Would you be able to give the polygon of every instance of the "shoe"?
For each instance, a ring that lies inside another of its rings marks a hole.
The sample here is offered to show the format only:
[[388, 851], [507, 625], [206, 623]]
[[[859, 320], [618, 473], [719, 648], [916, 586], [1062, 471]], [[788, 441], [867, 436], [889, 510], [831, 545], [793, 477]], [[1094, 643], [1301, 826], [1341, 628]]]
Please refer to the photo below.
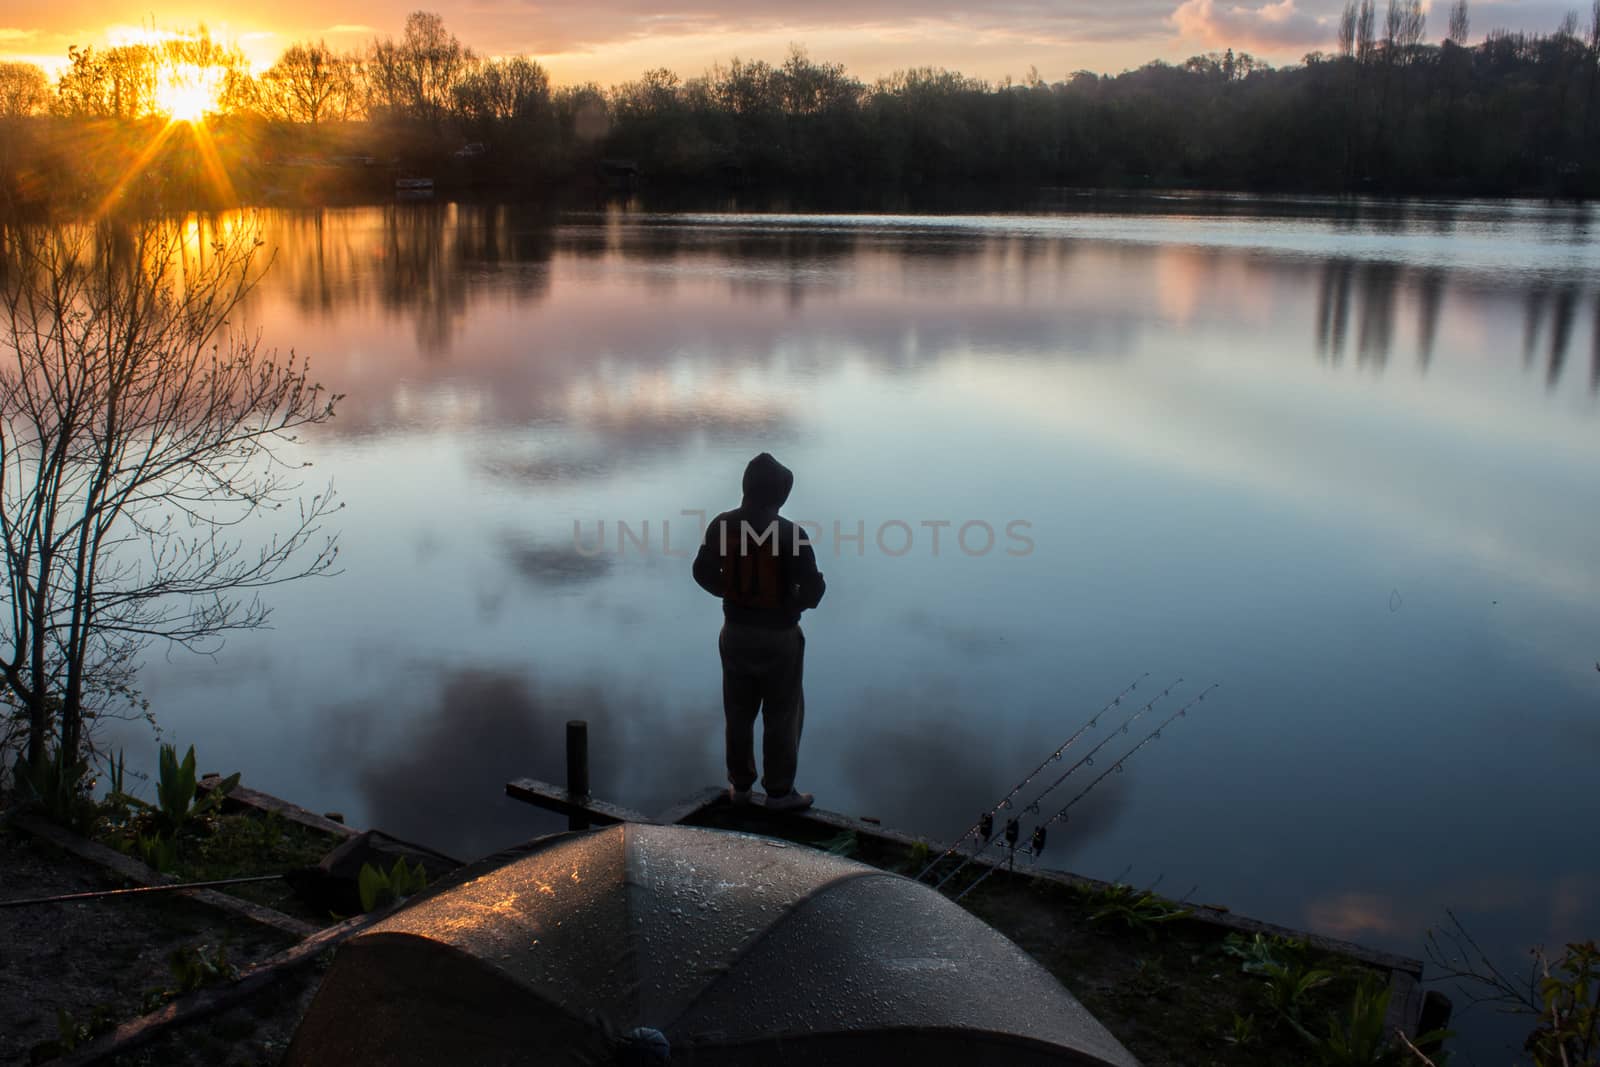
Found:
[[813, 794], [797, 792], [791, 789], [788, 793], [778, 796], [767, 795], [765, 806], [768, 811], [779, 812], [795, 812], [802, 811], [812, 806], [814, 799]]
[[730, 785], [727, 794], [728, 801], [735, 806], [743, 806], [751, 804], [753, 799], [753, 793], [751, 789], [740, 790]]

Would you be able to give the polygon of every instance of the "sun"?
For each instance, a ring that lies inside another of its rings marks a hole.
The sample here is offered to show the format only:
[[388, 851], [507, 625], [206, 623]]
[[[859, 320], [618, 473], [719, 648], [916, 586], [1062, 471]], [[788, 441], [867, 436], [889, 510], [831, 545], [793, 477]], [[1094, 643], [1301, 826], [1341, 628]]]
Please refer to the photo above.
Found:
[[179, 64], [169, 68], [163, 72], [155, 94], [155, 105], [158, 111], [174, 122], [198, 123], [208, 113], [218, 109], [220, 88], [218, 73], [192, 64]]
[[194, 123], [201, 120], [212, 104], [202, 86], [168, 85], [157, 91], [157, 107], [174, 121]]

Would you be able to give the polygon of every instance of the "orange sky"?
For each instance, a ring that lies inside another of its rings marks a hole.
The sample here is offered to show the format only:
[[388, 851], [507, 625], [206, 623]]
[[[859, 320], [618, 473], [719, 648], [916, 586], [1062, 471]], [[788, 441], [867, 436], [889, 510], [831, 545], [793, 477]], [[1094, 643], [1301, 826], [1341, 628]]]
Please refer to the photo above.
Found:
[[[0, 56], [40, 63], [53, 73], [64, 63], [69, 44], [114, 44], [153, 22], [161, 29], [186, 29], [204, 22], [218, 38], [237, 43], [263, 68], [290, 42], [314, 37], [343, 48], [361, 47], [375, 36], [398, 35], [408, 12], [419, 5], [441, 13], [450, 29], [481, 54], [528, 54], [541, 60], [558, 84], [594, 80], [607, 85], [662, 65], [690, 77], [731, 56], [780, 62], [791, 42], [804, 45], [816, 60], [840, 62], [867, 81], [908, 65], [937, 65], [993, 80], [1024, 77], [1032, 65], [1048, 80], [1059, 80], [1078, 68], [1112, 73], [1155, 59], [1178, 61], [1194, 53], [1234, 46], [1279, 63], [1296, 62], [1307, 51], [1331, 46], [1341, 0], [1014, 0], [995, 5], [954, 0], [812, 0], [805, 4], [775, 0], [601, 0], [348, 0], [335, 8], [310, 0], [284, 0], [268, 8], [186, 2], [155, 7], [146, 0], [66, 0], [45, 4], [0, 1]], [[1474, 39], [1495, 26], [1550, 32], [1573, 4], [1553, 0], [1481, 0], [1472, 4]], [[1432, 0], [1429, 23], [1430, 40], [1442, 35], [1449, 0]]]

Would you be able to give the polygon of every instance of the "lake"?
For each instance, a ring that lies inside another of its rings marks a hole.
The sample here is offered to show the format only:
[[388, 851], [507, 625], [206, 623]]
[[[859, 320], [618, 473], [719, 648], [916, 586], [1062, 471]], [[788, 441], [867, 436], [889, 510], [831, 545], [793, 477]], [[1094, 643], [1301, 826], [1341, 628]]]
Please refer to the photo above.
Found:
[[[939, 838], [954, 836], [1130, 681], [1149, 675], [1077, 752], [1178, 678], [1183, 683], [1043, 805], [1053, 811], [1187, 699], [1221, 685], [1078, 804], [1050, 838], [1047, 863], [1414, 955], [1448, 906], [1513, 965], [1526, 947], [1600, 933], [1597, 761], [1600, 751], [1600, 244], [1591, 210], [1529, 203], [1379, 203], [1170, 197], [1059, 202], [1040, 212], [929, 216], [603, 210], [564, 214], [504, 205], [395, 204], [261, 215], [276, 260], [243, 315], [273, 345], [308, 355], [321, 382], [348, 395], [334, 421], [303, 441], [310, 491], [331, 480], [343, 501], [341, 576], [272, 590], [273, 630], [236, 637], [214, 658], [154, 655], [141, 680], [168, 737], [255, 787], [468, 857], [549, 829], [551, 820], [500, 795], [508, 777], [561, 778], [563, 722], [587, 718], [597, 794], [651, 812], [721, 778], [717, 604], [688, 575], [702, 516], [735, 505], [743, 464], [768, 449], [797, 473], [787, 515], [815, 523], [828, 596], [807, 619], [807, 718], [798, 783], [826, 807]], [[109, 739], [152, 749], [147, 735], [123, 728]]]

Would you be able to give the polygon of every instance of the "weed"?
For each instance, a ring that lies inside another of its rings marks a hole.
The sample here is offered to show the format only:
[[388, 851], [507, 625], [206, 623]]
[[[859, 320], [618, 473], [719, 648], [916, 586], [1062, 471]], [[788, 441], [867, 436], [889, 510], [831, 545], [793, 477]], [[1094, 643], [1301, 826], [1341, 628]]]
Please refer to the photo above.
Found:
[[1261, 1038], [1256, 1023], [1256, 1018], [1254, 1014], [1243, 1015], [1233, 1014], [1231, 1033], [1224, 1036], [1225, 1042], [1240, 1048], [1251, 1048], [1260, 1044]]
[[51, 821], [80, 832], [86, 832], [93, 820], [94, 806], [89, 795], [90, 783], [87, 763], [83, 761], [67, 762], [59, 746], [38, 766], [31, 766], [20, 753], [13, 767], [13, 779], [17, 792], [23, 803], [42, 812]]
[[199, 818], [220, 807], [225, 795], [238, 785], [240, 776], [237, 772], [225, 779], [201, 800], [195, 800], [197, 782], [195, 752], [191, 744], [182, 760], [178, 759], [175, 746], [163, 743], [159, 748], [158, 823], [161, 833], [175, 837], [187, 821]]
[[1266, 975], [1277, 969], [1281, 969], [1287, 962], [1302, 959], [1308, 946], [1304, 941], [1277, 936], [1268, 936], [1257, 933], [1248, 938], [1240, 933], [1231, 933], [1221, 943], [1221, 951], [1243, 961], [1240, 968], [1247, 974]]
[[1538, 1025], [1526, 1041], [1526, 1049], [1533, 1056], [1535, 1067], [1596, 1067], [1600, 1062], [1600, 947], [1592, 940], [1568, 944], [1554, 974], [1541, 953], [1536, 953], [1543, 975], [1538, 984], [1541, 1007]]
[[136, 843], [139, 854], [144, 863], [159, 872], [170, 873], [178, 866], [178, 850], [176, 840], [157, 833], [148, 835], [140, 833], [136, 838]]
[[404, 857], [399, 857], [390, 872], [386, 873], [368, 863], [363, 865], [358, 877], [358, 888], [363, 912], [370, 912], [410, 896], [427, 885], [427, 875], [421, 863], [410, 867]]
[[849, 858], [857, 853], [859, 846], [859, 842], [856, 832], [852, 830], [845, 830], [833, 837], [819, 843], [816, 847], [832, 855]]
[[1265, 1004], [1298, 1029], [1301, 1024], [1301, 1017], [1310, 994], [1333, 981], [1334, 977], [1331, 971], [1319, 968], [1308, 968], [1302, 961], [1296, 960], [1288, 963], [1270, 966], [1263, 974], [1265, 979], [1263, 992]]
[[238, 972], [228, 959], [225, 941], [208, 955], [204, 946], [197, 947], [183, 946], [173, 951], [168, 958], [169, 969], [175, 984], [174, 992], [181, 995], [218, 982], [229, 981], [237, 977]]
[[1154, 940], [1159, 926], [1191, 915], [1190, 910], [1159, 897], [1149, 890], [1139, 891], [1128, 885], [1119, 883], [1109, 887], [1093, 897], [1094, 908], [1089, 917], [1093, 922], [1109, 919], [1118, 919], [1131, 929], [1143, 931], [1150, 940]]

